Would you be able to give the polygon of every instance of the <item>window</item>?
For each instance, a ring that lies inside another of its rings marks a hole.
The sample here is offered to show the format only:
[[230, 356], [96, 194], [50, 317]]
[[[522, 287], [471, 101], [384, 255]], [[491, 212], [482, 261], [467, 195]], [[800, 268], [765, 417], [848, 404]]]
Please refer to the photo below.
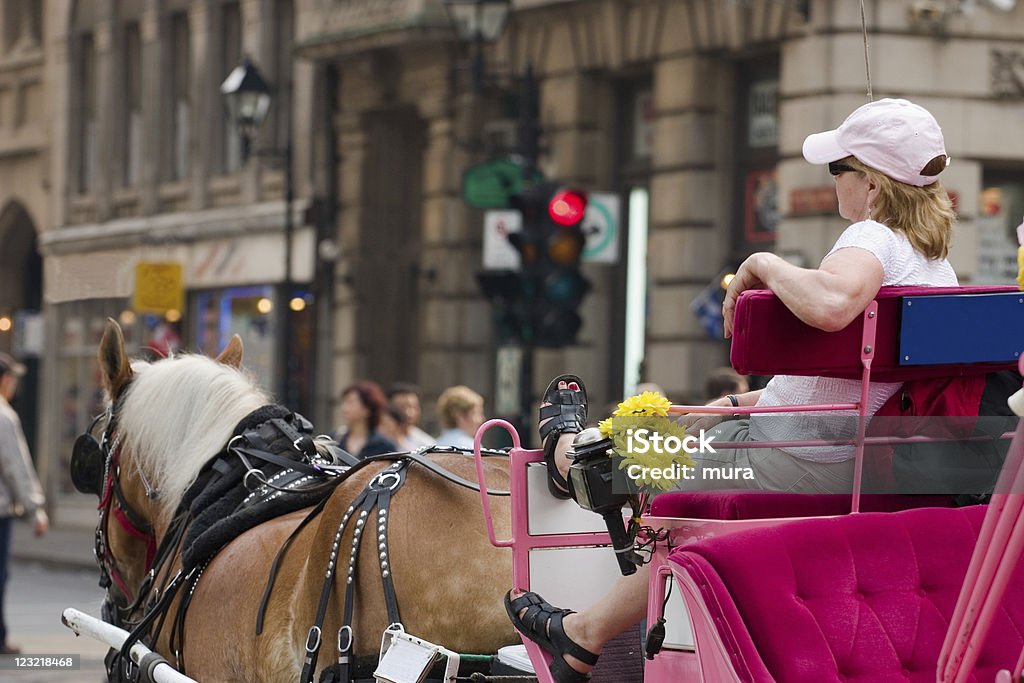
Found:
[[275, 96], [272, 106], [270, 129], [274, 132], [273, 144], [278, 149], [284, 149], [287, 145], [291, 120], [292, 67], [293, 63], [293, 0], [277, 0], [274, 5], [274, 38], [273, 77], [275, 81]]
[[92, 33], [83, 33], [78, 40], [77, 81], [79, 85], [75, 123], [78, 128], [76, 137], [78, 148], [77, 191], [82, 194], [87, 194], [94, 188], [97, 171], [97, 134], [98, 136], [96, 55]]
[[143, 123], [142, 104], [142, 56], [139, 26], [137, 22], [125, 25], [122, 49], [122, 59], [124, 94], [122, 100], [124, 109], [122, 113], [124, 122], [123, 135], [122, 184], [129, 187], [137, 185], [139, 181], [142, 155], [142, 127]]
[[977, 245], [977, 268], [970, 283], [980, 285], [1015, 284], [1018, 270], [1017, 261], [1018, 239], [1016, 229], [1024, 213], [1024, 172], [986, 169], [983, 174], [983, 187], [980, 197], [980, 204], [976, 224], [978, 240]]
[[[239, 3], [235, 0], [221, 4], [222, 36], [222, 62], [220, 71], [221, 77], [217, 81], [217, 86], [242, 60], [241, 19]], [[241, 142], [239, 134], [225, 108], [222, 107], [222, 122], [220, 170], [224, 173], [234, 173], [241, 168]], [[219, 89], [215, 95], [219, 98]]]
[[170, 15], [170, 89], [171, 93], [169, 118], [171, 135], [166, 176], [168, 180], [183, 180], [189, 175], [191, 157], [189, 144], [191, 118], [190, 95], [191, 88], [190, 33], [187, 13], [183, 11]]
[[8, 52], [40, 47], [42, 34], [42, 3], [37, 0], [4, 0], [0, 17], [0, 23], [3, 27], [3, 49]]

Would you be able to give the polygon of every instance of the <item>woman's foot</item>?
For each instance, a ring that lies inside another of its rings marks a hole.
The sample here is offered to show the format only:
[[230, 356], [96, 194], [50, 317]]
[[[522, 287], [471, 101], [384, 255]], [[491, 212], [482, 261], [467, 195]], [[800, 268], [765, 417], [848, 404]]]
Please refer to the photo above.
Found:
[[562, 499], [571, 497], [570, 485], [567, 478], [570, 461], [565, 457], [575, 435], [582, 430], [587, 418], [587, 394], [582, 382], [576, 375], [564, 374], [553, 379], [549, 384], [543, 396], [539, 414], [539, 431], [549, 475], [549, 490], [555, 496]]
[[576, 683], [589, 680], [589, 673], [595, 664], [603, 646], [602, 642], [588, 638], [584, 619], [575, 611], [553, 607], [535, 593], [529, 592], [521, 593], [513, 597], [511, 590], [505, 597], [506, 610], [515, 627], [526, 637], [532, 640], [552, 656], [550, 670], [556, 683]]

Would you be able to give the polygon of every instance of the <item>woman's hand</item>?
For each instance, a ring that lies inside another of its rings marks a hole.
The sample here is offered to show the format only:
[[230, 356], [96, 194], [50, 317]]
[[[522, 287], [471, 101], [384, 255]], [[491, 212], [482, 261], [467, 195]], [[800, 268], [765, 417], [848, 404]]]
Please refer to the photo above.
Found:
[[762, 271], [767, 257], [772, 255], [764, 252], [760, 252], [751, 255], [742, 263], [728, 286], [722, 306], [724, 337], [729, 339], [732, 335], [736, 302], [740, 294], [749, 289], [760, 289], [765, 288]]
[[[714, 427], [724, 420], [728, 416], [718, 414], [712, 415], [696, 413], [688, 413], [676, 419], [678, 424], [682, 425], [688, 433], [694, 434], [698, 434], [702, 429], [706, 431]], [[710, 402], [706, 405], [711, 406], [728, 406], [732, 405], [728, 398], [723, 397]]]

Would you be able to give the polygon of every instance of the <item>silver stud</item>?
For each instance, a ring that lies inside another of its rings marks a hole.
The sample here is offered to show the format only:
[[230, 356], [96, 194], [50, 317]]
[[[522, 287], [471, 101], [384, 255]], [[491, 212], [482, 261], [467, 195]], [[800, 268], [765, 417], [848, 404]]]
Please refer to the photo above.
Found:
[[381, 552], [379, 555], [381, 560], [386, 560], [387, 555], [386, 554], [385, 552]]

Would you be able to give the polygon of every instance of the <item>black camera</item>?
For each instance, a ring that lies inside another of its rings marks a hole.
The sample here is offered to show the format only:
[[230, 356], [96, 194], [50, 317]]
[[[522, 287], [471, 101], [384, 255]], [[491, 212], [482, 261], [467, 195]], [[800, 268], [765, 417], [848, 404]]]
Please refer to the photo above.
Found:
[[577, 434], [567, 455], [573, 462], [569, 469], [569, 476], [575, 500], [584, 509], [600, 514], [605, 521], [622, 575], [634, 574], [642, 559], [633, 550], [636, 529], [633, 523], [627, 531], [622, 516], [622, 507], [628, 503], [636, 507], [636, 497], [627, 490], [625, 482], [621, 483], [622, 490], [616, 492], [614, 484], [614, 449], [612, 440], [603, 437], [597, 428], [588, 428]]

